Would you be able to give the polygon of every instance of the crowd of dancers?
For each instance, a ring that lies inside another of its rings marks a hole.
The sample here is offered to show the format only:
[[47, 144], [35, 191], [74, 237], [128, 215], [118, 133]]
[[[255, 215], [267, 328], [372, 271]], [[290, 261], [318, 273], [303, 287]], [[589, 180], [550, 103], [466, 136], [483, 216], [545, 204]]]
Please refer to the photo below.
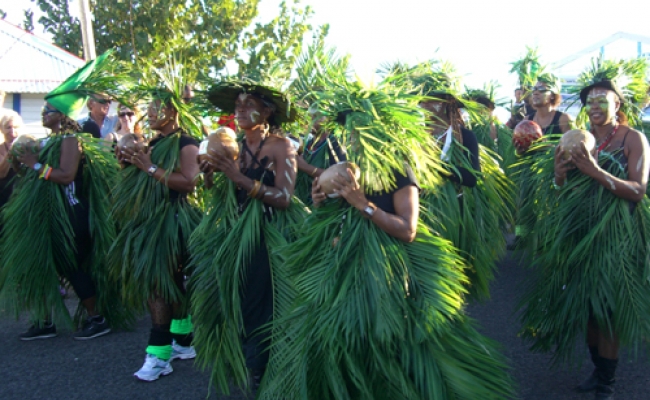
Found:
[[[73, 339], [92, 340], [117, 329], [130, 329], [137, 318], [148, 313], [152, 322], [143, 366], [133, 374], [142, 381], [154, 381], [173, 372], [172, 360], [192, 359], [210, 370], [213, 386], [226, 393], [233, 384], [263, 399], [504, 399], [517, 393], [497, 344], [482, 335], [464, 310], [468, 303], [487, 300], [497, 263], [506, 251], [506, 232], [516, 232], [515, 249], [531, 270], [518, 306], [522, 337], [537, 351], [551, 352], [558, 363], [579, 360], [575, 344], [585, 342], [595, 370], [576, 390], [595, 392], [596, 399], [612, 399], [620, 346], [639, 347], [650, 337], [650, 253], [650, 206], [646, 194], [649, 165], [648, 143], [640, 125], [639, 110], [649, 96], [645, 61], [595, 60], [572, 89], [582, 109], [575, 118], [560, 110], [563, 89], [560, 80], [540, 64], [534, 51], [512, 65], [520, 83], [508, 122], [502, 123], [492, 114], [499, 105], [492, 83], [481, 89], [462, 88], [451, 65], [432, 61], [411, 66], [398, 63], [380, 70], [380, 82], [369, 86], [350, 78], [344, 58], [297, 66], [295, 79], [279, 87], [264, 75], [196, 82], [185, 72], [192, 68], [174, 60], [155, 74], [142, 74], [115, 60], [109, 51], [85, 65], [45, 98], [41, 122], [51, 133], [43, 140], [19, 134], [21, 116], [5, 111], [0, 121], [5, 143], [0, 147], [0, 308], [15, 315], [29, 314], [32, 326], [18, 337], [26, 341], [56, 337], [59, 328], [78, 327]], [[71, 286], [79, 299], [79, 308], [71, 315], [60, 293], [61, 281]], [[588, 141], [562, 142], [578, 131]], [[112, 102], [119, 103], [116, 116], [107, 115]], [[75, 120], [84, 106], [90, 114]]]

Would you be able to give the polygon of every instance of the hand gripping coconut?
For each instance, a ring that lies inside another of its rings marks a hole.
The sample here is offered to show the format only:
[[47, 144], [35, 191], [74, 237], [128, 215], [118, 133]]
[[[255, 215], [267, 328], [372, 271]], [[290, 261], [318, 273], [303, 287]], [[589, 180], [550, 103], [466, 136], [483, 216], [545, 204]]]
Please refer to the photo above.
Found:
[[22, 155], [28, 152], [32, 153], [36, 153], [39, 151], [40, 147], [39, 143], [36, 137], [28, 134], [24, 134], [17, 137], [12, 144], [11, 153], [12, 157], [17, 157]]
[[[118, 150], [125, 148], [130, 150], [135, 153], [142, 151], [146, 151], [146, 146], [144, 142], [143, 138], [140, 137], [134, 134], [124, 134], [118, 141], [116, 146]], [[122, 161], [123, 164], [130, 164], [130, 162], [126, 161]]]
[[117, 144], [117, 148], [126, 148], [132, 150], [133, 152], [144, 151], [146, 150], [146, 146], [142, 138], [134, 134], [126, 134], [121, 137]]
[[327, 168], [320, 176], [317, 183], [320, 185], [322, 191], [330, 198], [337, 198], [341, 196], [334, 192], [334, 180], [338, 175], [350, 182], [350, 179], [346, 169], [351, 170], [356, 180], [358, 180], [360, 176], [360, 169], [356, 164], [346, 161], [342, 161]]
[[199, 163], [207, 160], [209, 156], [217, 158], [230, 158], [234, 160], [237, 160], [239, 153], [239, 146], [235, 132], [228, 127], [221, 127], [209, 135], [207, 139], [200, 143], [197, 159]]
[[570, 152], [574, 148], [580, 148], [581, 144], [584, 143], [587, 151], [594, 155], [596, 151], [596, 141], [594, 136], [589, 131], [578, 129], [573, 129], [563, 134], [558, 144], [563, 153], [562, 155], [563, 159], [568, 160], [571, 156]]
[[528, 120], [524, 120], [519, 122], [514, 129], [512, 140], [514, 145], [518, 148], [526, 150], [529, 148], [532, 143], [542, 138], [543, 134], [541, 128], [538, 124], [533, 121]]

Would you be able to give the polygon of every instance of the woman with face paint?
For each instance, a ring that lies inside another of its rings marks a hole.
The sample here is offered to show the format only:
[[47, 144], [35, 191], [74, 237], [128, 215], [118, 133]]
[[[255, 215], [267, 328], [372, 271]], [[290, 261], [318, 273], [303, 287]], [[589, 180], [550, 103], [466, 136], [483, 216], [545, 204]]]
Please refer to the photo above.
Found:
[[224, 81], [213, 86], [207, 92], [208, 101], [223, 112], [234, 114], [237, 125], [242, 135], [238, 154], [231, 158], [208, 154], [208, 159], [200, 164], [206, 181], [213, 185], [208, 195], [206, 214], [190, 240], [190, 249], [194, 256], [191, 264], [192, 312], [197, 328], [195, 334], [199, 362], [211, 366], [213, 383], [221, 390], [228, 391], [229, 380], [255, 391], [262, 381], [267, 367], [274, 319], [283, 312], [282, 299], [292, 298], [283, 281], [282, 266], [277, 250], [293, 237], [293, 226], [298, 226], [304, 219], [304, 206], [299, 206], [293, 196], [296, 180], [296, 151], [290, 140], [272, 133], [282, 123], [294, 121], [296, 113], [286, 95], [274, 89], [249, 81]]
[[650, 331], [647, 322], [650, 317], [650, 301], [647, 296], [646, 273], [649, 267], [647, 244], [650, 216], [646, 189], [650, 167], [650, 155], [647, 140], [643, 134], [628, 126], [628, 120], [632, 115], [632, 96], [627, 97], [623, 94], [634, 93], [634, 84], [621, 89], [617, 83], [629, 63], [598, 60], [591, 69], [580, 76], [579, 96], [583, 106], [580, 117], [587, 116], [595, 142], [595, 149], [588, 148], [583, 141], [565, 149], [558, 145], [555, 150], [534, 164], [536, 192], [534, 199], [539, 211], [530, 217], [538, 221], [533, 225], [539, 243], [526, 249], [537, 257], [532, 265], [539, 269], [540, 274], [531, 274], [530, 289], [521, 304], [525, 309], [522, 315], [526, 337], [534, 342], [534, 348], [554, 351], [556, 359], [562, 360], [571, 358], [576, 340], [585, 337], [595, 370], [590, 377], [575, 389], [581, 392], [595, 391], [595, 399], [612, 399], [620, 345], [638, 346], [646, 341]]
[[192, 323], [188, 313], [189, 301], [184, 283], [188, 259], [187, 242], [201, 216], [188, 198], [193, 195], [199, 174], [197, 162], [198, 143], [195, 137], [201, 137], [201, 125], [184, 102], [182, 81], [173, 70], [164, 70], [167, 86], [146, 88], [137, 93], [137, 98], [151, 98], [147, 113], [149, 126], [156, 134], [145, 149], [126, 147], [116, 149], [119, 160], [123, 167], [120, 182], [114, 190], [113, 216], [120, 231], [108, 255], [108, 262], [115, 277], [121, 279], [125, 299], [132, 308], [140, 310], [144, 308], [150, 313], [152, 326], [149, 336], [144, 365], [133, 375], [139, 380], [151, 382], [174, 371], [170, 361], [192, 359], [196, 355], [192, 342]]
[[538, 76], [536, 84], [531, 88], [531, 102], [535, 111], [525, 119], [536, 122], [541, 127], [544, 135], [561, 134], [570, 130], [573, 123], [569, 115], [558, 110], [562, 101], [561, 94], [561, 85], [558, 78], [549, 73], [545, 73]]

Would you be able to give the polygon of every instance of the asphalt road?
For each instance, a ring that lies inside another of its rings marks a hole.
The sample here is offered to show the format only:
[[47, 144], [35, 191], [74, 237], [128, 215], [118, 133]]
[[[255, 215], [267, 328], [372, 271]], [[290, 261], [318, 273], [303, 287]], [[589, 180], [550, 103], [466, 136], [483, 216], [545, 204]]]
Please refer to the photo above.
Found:
[[[152, 383], [144, 383], [135, 380], [131, 375], [142, 366], [149, 327], [149, 318], [140, 319], [134, 332], [115, 332], [92, 341], [80, 342], [73, 340], [71, 332], [59, 332], [59, 336], [53, 339], [28, 342], [18, 341], [18, 335], [27, 328], [27, 320], [0, 319], [0, 400], [59, 400], [183, 399], [218, 399], [241, 400], [247, 398], [236, 389], [230, 396], [218, 395], [209, 389], [209, 375], [195, 368], [192, 361], [174, 361], [172, 374]], [[511, 373], [518, 386], [518, 398], [528, 400], [572, 400], [593, 399], [593, 394], [578, 394], [572, 391], [573, 387], [590, 374], [591, 368], [586, 350], [582, 369], [569, 368], [551, 369], [548, 355], [530, 353], [525, 344], [517, 336], [518, 325], [513, 314], [513, 308], [519, 284], [527, 271], [510, 258], [506, 258], [499, 266], [499, 274], [493, 285], [491, 300], [483, 304], [470, 306], [467, 312], [481, 324], [483, 333], [501, 343], [505, 354], [511, 361]], [[631, 359], [623, 355], [619, 367], [616, 400], [650, 400], [650, 363], [645, 359]]]

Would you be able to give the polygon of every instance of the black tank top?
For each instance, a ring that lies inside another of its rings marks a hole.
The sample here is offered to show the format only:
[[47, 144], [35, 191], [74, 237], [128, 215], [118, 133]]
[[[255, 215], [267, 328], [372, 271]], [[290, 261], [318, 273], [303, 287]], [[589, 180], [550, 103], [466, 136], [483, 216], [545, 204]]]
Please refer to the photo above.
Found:
[[[270, 187], [274, 187], [275, 175], [273, 171], [267, 169], [270, 157], [266, 156], [259, 160], [257, 155], [261, 150], [266, 141], [266, 138], [261, 142], [257, 151], [257, 154], [253, 154], [246, 144], [245, 138], [244, 139], [239, 159], [243, 160], [244, 154], [252, 160], [248, 168], [240, 165], [240, 172], [250, 179], [259, 181], [263, 184]], [[240, 214], [243, 212], [249, 203], [250, 199], [246, 190], [238, 187], [237, 190], [237, 198]], [[271, 206], [264, 204], [264, 211], [266, 216], [269, 217], [272, 215]]]
[[[560, 119], [565, 113], [559, 111], [555, 111], [555, 114], [550, 124], [546, 128], [542, 128], [543, 135], [559, 134], [563, 134], [560, 125]], [[528, 118], [532, 122], [537, 112], [533, 111]]]

